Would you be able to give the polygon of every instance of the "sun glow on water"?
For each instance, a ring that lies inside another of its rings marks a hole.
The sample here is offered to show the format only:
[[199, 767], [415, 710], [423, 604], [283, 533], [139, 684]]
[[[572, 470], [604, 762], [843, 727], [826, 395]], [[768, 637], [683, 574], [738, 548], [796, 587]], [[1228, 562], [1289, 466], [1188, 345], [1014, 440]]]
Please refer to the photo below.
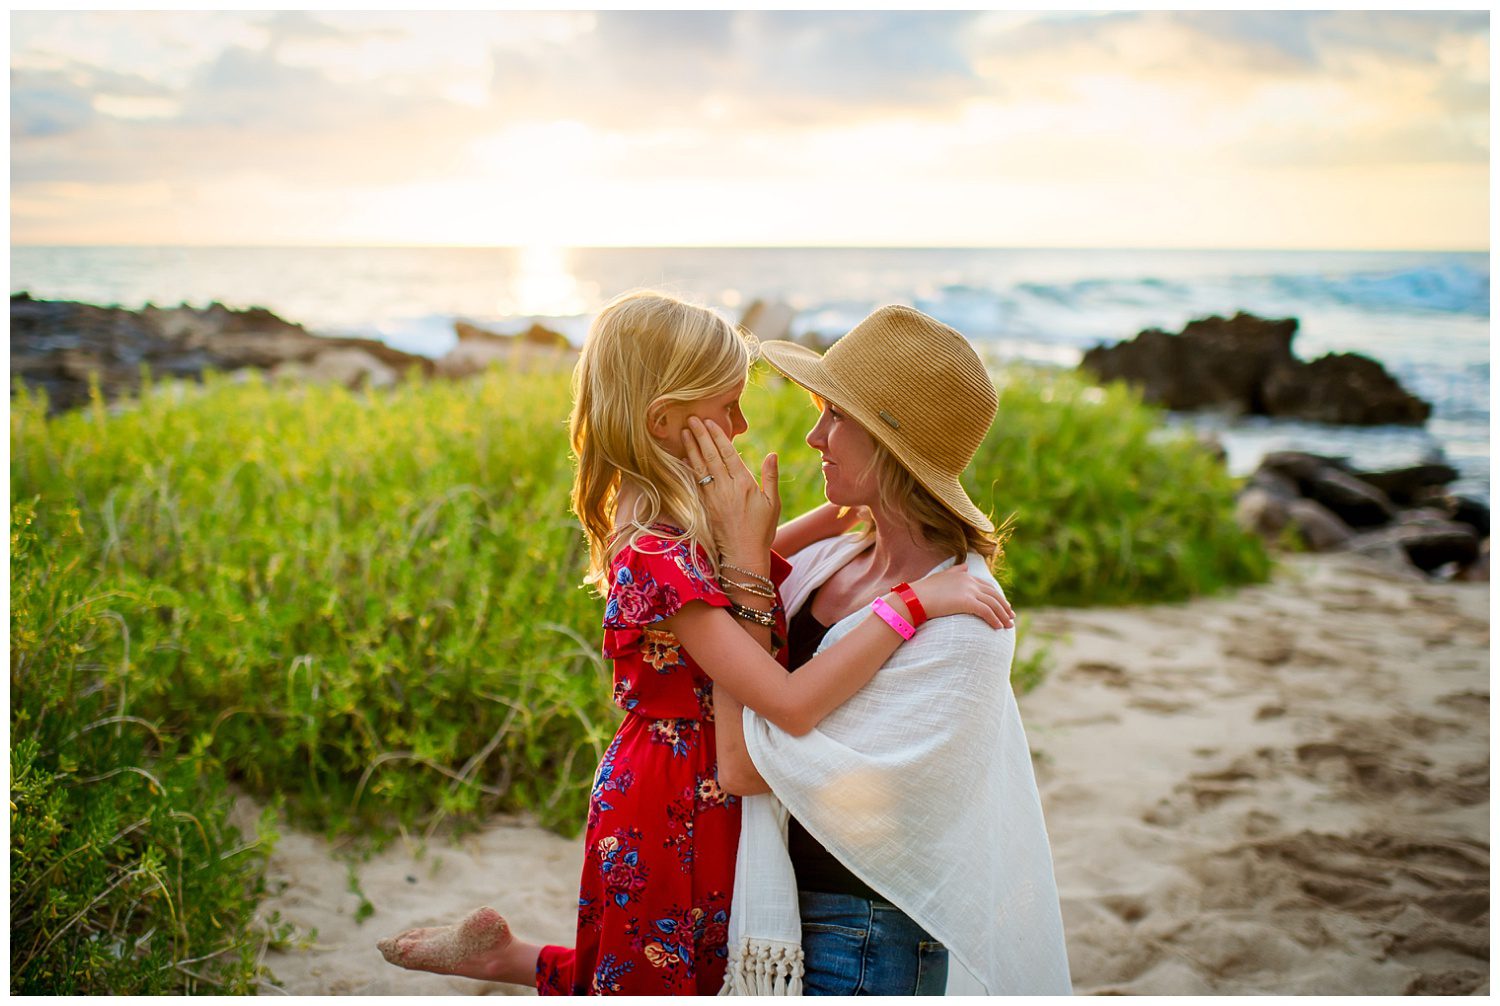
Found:
[[509, 316], [540, 316], [559, 317], [583, 314], [588, 310], [587, 292], [571, 271], [570, 252], [565, 248], [534, 245], [518, 249], [515, 270], [497, 306], [497, 313]]

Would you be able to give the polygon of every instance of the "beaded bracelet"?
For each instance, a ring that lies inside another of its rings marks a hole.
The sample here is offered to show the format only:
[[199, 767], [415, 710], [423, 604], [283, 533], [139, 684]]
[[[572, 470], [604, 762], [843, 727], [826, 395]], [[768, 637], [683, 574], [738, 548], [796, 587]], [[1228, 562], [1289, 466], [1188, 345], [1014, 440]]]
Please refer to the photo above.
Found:
[[730, 611], [737, 617], [765, 627], [774, 628], [776, 623], [775, 610], [763, 610], [749, 607], [735, 602], [731, 602]]

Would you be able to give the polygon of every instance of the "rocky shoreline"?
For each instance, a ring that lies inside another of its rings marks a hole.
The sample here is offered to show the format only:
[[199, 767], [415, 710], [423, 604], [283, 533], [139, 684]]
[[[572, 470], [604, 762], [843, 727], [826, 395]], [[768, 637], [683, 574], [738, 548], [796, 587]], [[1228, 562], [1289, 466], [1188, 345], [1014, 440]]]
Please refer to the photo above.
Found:
[[156, 379], [199, 379], [209, 370], [232, 374], [250, 370], [264, 371], [274, 380], [332, 382], [351, 388], [392, 386], [412, 370], [426, 377], [463, 378], [480, 372], [493, 361], [525, 359], [539, 364], [571, 367], [575, 352], [562, 335], [537, 325], [517, 336], [499, 334], [459, 321], [455, 326], [460, 342], [447, 356], [437, 359], [402, 351], [375, 339], [321, 336], [264, 308], [232, 309], [216, 302], [200, 309], [186, 305], [164, 308], [148, 304], [139, 310], [66, 301], [39, 300], [21, 292], [11, 297], [11, 377], [47, 394], [50, 413], [86, 405], [91, 381], [97, 380], [104, 400], [111, 403], [138, 394], [144, 367]]
[[[492, 363], [524, 359], [569, 366], [576, 351], [566, 337], [537, 323], [518, 335], [501, 334], [458, 319], [454, 324], [458, 345], [438, 359], [398, 350], [376, 339], [320, 336], [259, 306], [237, 311], [224, 305], [128, 308], [36, 299], [23, 292], [11, 297], [11, 371], [29, 386], [45, 389], [54, 411], [86, 403], [91, 375], [96, 375], [107, 402], [138, 391], [143, 365], [160, 378], [198, 378], [206, 370], [231, 372], [251, 368], [269, 371], [274, 378], [338, 382], [352, 388], [390, 386], [413, 367], [425, 376], [460, 378], [476, 374]], [[1308, 363], [1295, 359], [1290, 347], [1298, 325], [1297, 319], [1267, 320], [1242, 312], [1229, 319], [1213, 316], [1191, 322], [1177, 335], [1150, 328], [1117, 345], [1096, 347], [1085, 353], [1080, 368], [1102, 382], [1121, 380], [1139, 389], [1145, 401], [1178, 411], [1216, 410], [1343, 424], [1423, 424], [1431, 412], [1430, 404], [1405, 391], [1377, 362], [1358, 354], [1329, 354]], [[743, 312], [739, 327], [763, 340], [789, 339], [796, 311], [787, 304], [756, 299]], [[798, 341], [823, 350], [833, 339], [810, 332]]]
[[1296, 545], [1314, 552], [1347, 552], [1378, 559], [1394, 570], [1440, 579], [1488, 582], [1490, 515], [1487, 504], [1448, 492], [1447, 485], [1458, 477], [1458, 472], [1446, 464], [1427, 464], [1376, 472], [1358, 471], [1342, 459], [1283, 450], [1266, 455], [1239, 495], [1236, 514], [1241, 526], [1264, 537], [1271, 544], [1282, 544], [1290, 534]]
[[1290, 348], [1300, 323], [1294, 318], [1270, 320], [1241, 311], [1228, 319], [1216, 315], [1190, 322], [1177, 335], [1149, 328], [1130, 340], [1088, 350], [1080, 366], [1101, 381], [1122, 380], [1138, 388], [1146, 401], [1176, 411], [1214, 409], [1237, 414], [1353, 425], [1422, 425], [1432, 413], [1431, 404], [1406, 391], [1377, 361], [1357, 353], [1330, 353], [1309, 362], [1297, 359]]
[[[408, 373], [447, 379], [466, 379], [495, 364], [569, 370], [578, 353], [565, 336], [538, 324], [511, 336], [459, 320], [454, 326], [459, 342], [438, 359], [400, 351], [374, 339], [320, 336], [259, 306], [237, 311], [216, 302], [204, 308], [146, 306], [139, 310], [35, 299], [22, 292], [11, 298], [11, 368], [13, 377], [46, 392], [53, 413], [86, 404], [95, 379], [106, 402], [127, 399], [139, 392], [143, 368], [159, 379], [200, 379], [204, 371], [266, 371], [273, 380], [335, 382], [350, 388], [388, 388]], [[1086, 352], [1080, 368], [1100, 381], [1123, 380], [1140, 389], [1144, 399], [1177, 411], [1214, 409], [1336, 423], [1424, 423], [1432, 407], [1401, 388], [1379, 363], [1356, 354], [1330, 354], [1308, 363], [1291, 355], [1297, 319], [1267, 320], [1242, 312], [1229, 319], [1214, 316], [1191, 322], [1178, 335], [1148, 329], [1127, 342]], [[1488, 505], [1446, 491], [1458, 472], [1439, 462], [1386, 472], [1359, 472], [1340, 459], [1296, 452], [1268, 454], [1241, 492], [1237, 508], [1241, 524], [1273, 543], [1319, 551], [1347, 551], [1381, 559], [1397, 570], [1435, 578], [1488, 579]], [[782, 302], [755, 300], [744, 310], [739, 326], [764, 340], [789, 339], [796, 311]], [[828, 338], [808, 333], [800, 341], [826, 349]]]

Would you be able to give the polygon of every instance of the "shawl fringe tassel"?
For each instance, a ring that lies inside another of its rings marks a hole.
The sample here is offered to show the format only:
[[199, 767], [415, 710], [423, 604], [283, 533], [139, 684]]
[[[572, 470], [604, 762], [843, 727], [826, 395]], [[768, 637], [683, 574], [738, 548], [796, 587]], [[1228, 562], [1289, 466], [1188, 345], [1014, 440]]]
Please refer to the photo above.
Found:
[[729, 948], [725, 982], [718, 995], [756, 995], [801, 996], [804, 972], [804, 955], [801, 946], [774, 941], [745, 938]]

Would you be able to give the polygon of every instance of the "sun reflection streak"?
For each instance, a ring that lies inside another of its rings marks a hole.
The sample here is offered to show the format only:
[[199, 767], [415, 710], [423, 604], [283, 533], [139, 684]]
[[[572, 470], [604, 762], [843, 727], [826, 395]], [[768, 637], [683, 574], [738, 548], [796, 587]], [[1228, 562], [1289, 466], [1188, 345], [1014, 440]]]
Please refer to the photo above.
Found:
[[554, 317], [573, 316], [585, 313], [586, 305], [581, 286], [571, 270], [569, 248], [534, 245], [518, 249], [514, 271], [507, 289], [497, 305], [501, 314], [511, 316], [545, 316]]

